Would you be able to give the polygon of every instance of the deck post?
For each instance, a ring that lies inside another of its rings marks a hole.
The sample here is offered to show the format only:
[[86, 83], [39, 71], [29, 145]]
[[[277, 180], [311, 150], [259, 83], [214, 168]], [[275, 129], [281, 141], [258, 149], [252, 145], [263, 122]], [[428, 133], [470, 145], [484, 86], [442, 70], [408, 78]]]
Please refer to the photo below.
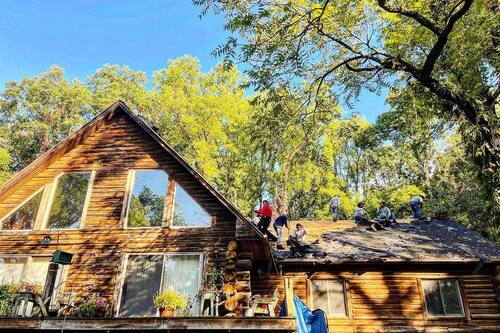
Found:
[[293, 295], [294, 297], [293, 288], [293, 278], [291, 277], [285, 277], [284, 280], [285, 288], [286, 308], [286, 312], [288, 317], [293, 317], [294, 315], [293, 302]]

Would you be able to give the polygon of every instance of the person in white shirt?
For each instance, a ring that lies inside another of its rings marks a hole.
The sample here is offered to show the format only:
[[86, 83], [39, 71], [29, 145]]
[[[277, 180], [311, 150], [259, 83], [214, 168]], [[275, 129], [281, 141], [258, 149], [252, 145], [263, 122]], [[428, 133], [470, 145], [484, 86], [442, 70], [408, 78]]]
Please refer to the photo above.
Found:
[[423, 204], [423, 200], [421, 196], [416, 195], [411, 198], [409, 204], [411, 209], [413, 213], [413, 217], [416, 219], [422, 219], [421, 211]]
[[307, 232], [306, 231], [302, 224], [298, 223], [297, 222], [296, 228], [290, 237], [300, 242], [304, 242], [306, 239]]
[[340, 209], [340, 197], [337, 195], [335, 195], [330, 201], [330, 209], [333, 215], [333, 222], [335, 222], [338, 220]]

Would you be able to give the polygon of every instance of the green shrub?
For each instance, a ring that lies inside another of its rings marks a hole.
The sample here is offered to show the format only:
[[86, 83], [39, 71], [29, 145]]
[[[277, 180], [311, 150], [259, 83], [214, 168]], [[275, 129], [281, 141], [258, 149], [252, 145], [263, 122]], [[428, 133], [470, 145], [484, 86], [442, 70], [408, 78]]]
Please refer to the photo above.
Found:
[[12, 312], [14, 304], [15, 296], [18, 289], [18, 285], [0, 285], [0, 317], [8, 317], [12, 315]]

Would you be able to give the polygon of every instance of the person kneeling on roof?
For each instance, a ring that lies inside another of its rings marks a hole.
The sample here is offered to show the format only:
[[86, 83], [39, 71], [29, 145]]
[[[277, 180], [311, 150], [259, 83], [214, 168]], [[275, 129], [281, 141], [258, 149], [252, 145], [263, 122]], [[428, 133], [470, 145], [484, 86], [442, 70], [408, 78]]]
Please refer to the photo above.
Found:
[[285, 249], [282, 245], [282, 239], [283, 227], [289, 228], [287, 223], [288, 221], [287, 216], [283, 214], [284, 215], [281, 215], [274, 221], [273, 226], [276, 232], [277, 236], [277, 249]]
[[387, 206], [385, 206], [385, 202], [381, 202], [379, 207], [377, 211], [377, 215], [376, 220], [380, 223], [386, 226], [390, 225], [392, 223], [396, 223], [395, 215], [393, 214]]
[[370, 223], [368, 216], [368, 214], [365, 208], [365, 204], [364, 202], [360, 202], [355, 209], [354, 216], [355, 223], [359, 225], [368, 224]]
[[258, 210], [254, 211], [259, 215], [260, 219], [260, 220], [257, 226], [260, 231], [265, 235], [267, 231], [271, 221], [272, 215], [272, 209], [267, 200], [265, 200], [264, 199], [262, 207]]
[[307, 233], [304, 227], [299, 223], [297, 223], [296, 228], [290, 237], [299, 242], [304, 242], [306, 238]]

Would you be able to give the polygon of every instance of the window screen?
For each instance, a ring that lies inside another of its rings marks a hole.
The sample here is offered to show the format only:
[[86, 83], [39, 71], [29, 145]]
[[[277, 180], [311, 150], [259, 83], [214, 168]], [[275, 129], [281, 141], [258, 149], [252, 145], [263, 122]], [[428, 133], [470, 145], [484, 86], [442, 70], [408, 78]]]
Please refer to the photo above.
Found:
[[75, 229], [79, 228], [86, 198], [91, 174], [89, 171], [84, 173], [66, 173], [59, 177], [56, 183], [56, 187], [46, 228], [49, 229], [53, 227], [64, 229]]
[[119, 315], [125, 317], [141, 317], [145, 315], [150, 316], [156, 316], [156, 309], [153, 304], [153, 297], [160, 290], [160, 285], [164, 255], [134, 255], [128, 257], [126, 273], [122, 288], [120, 311]]
[[322, 309], [329, 316], [346, 316], [346, 308], [344, 284], [343, 281], [323, 280], [311, 280], [312, 291], [313, 309]]
[[166, 194], [167, 190], [168, 176], [163, 170], [136, 170], [134, 178], [133, 186], [130, 200], [127, 224], [128, 227], [161, 227], [163, 220], [163, 216]]
[[464, 314], [458, 281], [456, 280], [423, 280], [422, 284], [425, 296], [426, 309], [428, 314], [434, 316], [463, 316]]
[[5, 230], [22, 230], [33, 229], [43, 193], [43, 191], [40, 191], [32, 197], [15, 211], [6, 218], [2, 222], [1, 228]]
[[210, 227], [212, 220], [211, 215], [202, 208], [179, 184], [176, 184], [175, 199], [174, 215], [173, 222], [173, 226], [179, 226]]

